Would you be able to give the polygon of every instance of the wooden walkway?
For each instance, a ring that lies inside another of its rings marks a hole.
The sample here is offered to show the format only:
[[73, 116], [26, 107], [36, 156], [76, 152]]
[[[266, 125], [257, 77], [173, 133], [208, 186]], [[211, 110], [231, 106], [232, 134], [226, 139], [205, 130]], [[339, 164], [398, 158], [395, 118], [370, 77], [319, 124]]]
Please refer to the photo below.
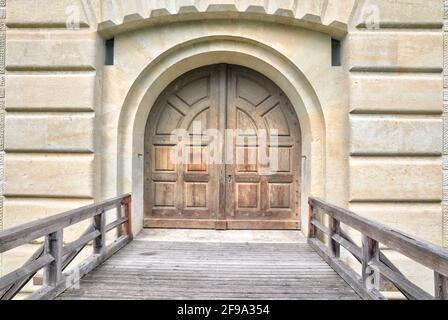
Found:
[[[229, 231], [165, 229], [144, 229], [133, 242], [131, 220], [132, 196], [127, 194], [22, 225], [0, 232], [0, 254], [45, 237], [45, 244], [40, 246], [23, 265], [0, 277], [0, 300], [12, 300], [40, 269], [44, 271], [43, 286], [25, 298], [32, 300], [67, 299], [336, 299], [352, 299], [381, 300], [386, 298], [381, 289], [379, 276], [385, 284], [395, 286], [407, 300], [448, 300], [448, 250], [363, 217], [318, 198], [309, 198], [309, 231], [307, 240], [296, 231]], [[434, 294], [428, 292], [410, 281], [400, 270], [381, 250], [381, 244], [434, 271]], [[64, 229], [86, 220], [94, 220], [78, 240], [67, 243], [64, 239]], [[361, 273], [343, 261], [340, 255], [341, 246], [360, 263]], [[343, 230], [342, 225], [350, 227], [362, 235], [361, 246]], [[115, 221], [106, 224], [106, 212], [117, 208], [121, 214]], [[73, 260], [85, 249], [92, 253], [77, 264]], [[110, 238], [106, 242], [106, 233], [119, 228], [114, 240]], [[319, 231], [327, 236], [330, 242], [325, 245], [317, 235]], [[72, 289], [74, 280], [80, 279], [80, 287]], [[328, 224], [322, 224], [323, 216], [328, 216]], [[86, 245], [93, 242], [92, 247]]]
[[69, 289], [57, 299], [267, 299], [359, 299], [356, 293], [345, 283], [343, 279], [328, 266], [307, 243], [239, 243], [146, 241], [137, 239], [83, 278], [78, 289]]

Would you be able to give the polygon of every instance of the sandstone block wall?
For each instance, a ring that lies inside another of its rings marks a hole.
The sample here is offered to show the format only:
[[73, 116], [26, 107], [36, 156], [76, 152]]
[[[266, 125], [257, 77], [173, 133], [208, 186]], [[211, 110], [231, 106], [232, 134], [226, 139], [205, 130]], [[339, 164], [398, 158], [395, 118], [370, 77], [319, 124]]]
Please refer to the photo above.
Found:
[[[443, 22], [443, 1], [391, 1], [365, 1], [363, 5], [377, 7], [379, 15], [378, 25], [370, 28], [361, 22], [362, 9], [355, 14], [345, 45], [350, 85], [350, 207], [357, 212], [439, 244], [443, 244], [442, 221], [442, 174], [443, 126], [442, 116], [443, 82], [442, 76], [443, 64], [442, 28]], [[417, 228], [418, 221], [428, 228]]]
[[[94, 2], [89, 1], [67, 0], [50, 1], [44, 0], [8, 0], [6, 17], [7, 35], [5, 64], [7, 76], [5, 86], [7, 93], [5, 101], [6, 111], [4, 135], [5, 139], [4, 175], [5, 183], [3, 190], [3, 229], [87, 204], [98, 198], [98, 143], [96, 139], [96, 116], [101, 95], [100, 77], [103, 58], [101, 54], [103, 45], [96, 32], [96, 18], [91, 9]], [[67, 234], [67, 241], [74, 239], [83, 230], [75, 230]], [[70, 23], [73, 16], [80, 22], [77, 26]]]
[[[82, 205], [122, 191], [133, 191], [118, 186], [118, 178], [123, 178], [130, 186], [132, 177], [116, 169], [125, 155], [116, 152], [134, 152], [129, 149], [119, 149], [120, 137], [118, 122], [131, 85], [148, 65], [183, 42], [199, 39], [237, 36], [248, 44], [279, 50], [278, 57], [289, 59], [291, 68], [301, 69], [322, 104], [324, 132], [312, 137], [311, 150], [322, 143], [325, 149], [321, 161], [326, 161], [324, 173], [309, 183], [322, 185], [323, 197], [327, 189], [332, 201], [345, 205], [358, 213], [438, 244], [448, 245], [448, 209], [442, 209], [442, 200], [448, 201], [448, 178], [443, 179], [443, 168], [448, 168], [444, 118], [448, 109], [443, 107], [444, 73], [444, 2], [440, 0], [343, 0], [337, 1], [275, 0], [205, 0], [155, 1], [133, 0], [0, 0], [0, 132], [2, 152], [0, 156], [0, 178], [4, 183], [1, 193], [0, 220], [5, 228]], [[330, 37], [342, 40], [343, 67], [329, 70], [329, 65], [314, 65], [330, 55]], [[104, 66], [104, 39], [116, 36], [116, 66]], [[328, 50], [315, 56], [311, 54], [313, 48], [300, 48], [303, 39], [317, 50]], [[223, 19], [237, 19], [248, 23], [225, 23]], [[282, 81], [283, 77], [272, 73], [273, 81]], [[292, 77], [292, 72], [285, 72], [285, 77]], [[244, 45], [234, 44], [235, 51]]]

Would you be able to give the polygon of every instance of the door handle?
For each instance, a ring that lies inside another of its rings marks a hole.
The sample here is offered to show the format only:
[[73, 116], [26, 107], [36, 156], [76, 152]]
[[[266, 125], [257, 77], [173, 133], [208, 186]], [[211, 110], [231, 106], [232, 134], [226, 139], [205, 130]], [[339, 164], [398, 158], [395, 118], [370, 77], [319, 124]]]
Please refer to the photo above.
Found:
[[227, 175], [227, 181], [228, 183], [232, 183], [233, 179], [233, 175]]

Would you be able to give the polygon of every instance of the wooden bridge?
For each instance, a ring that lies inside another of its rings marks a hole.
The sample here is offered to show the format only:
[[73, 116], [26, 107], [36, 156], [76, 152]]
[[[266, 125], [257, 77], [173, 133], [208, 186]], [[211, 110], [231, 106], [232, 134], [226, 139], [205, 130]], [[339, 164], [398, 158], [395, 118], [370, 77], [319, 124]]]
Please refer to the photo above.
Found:
[[[43, 269], [43, 286], [26, 299], [361, 299], [384, 299], [383, 288], [393, 287], [408, 299], [448, 299], [448, 250], [361, 217], [350, 211], [336, 207], [320, 199], [310, 198], [309, 232], [307, 240], [290, 243], [237, 243], [149, 242], [133, 237], [131, 229], [131, 195], [120, 197], [19, 226], [0, 233], [0, 254], [44, 237], [44, 243], [28, 260], [23, 266], [0, 278], [0, 298], [4, 300], [13, 299], [38, 271]], [[407, 279], [400, 271], [381, 251], [384, 246], [395, 251], [434, 271], [435, 296], [431, 295]], [[64, 229], [88, 219], [93, 219], [93, 223], [78, 240], [64, 244]], [[89, 243], [93, 243], [93, 254], [77, 266], [72, 266], [74, 260]], [[358, 274], [341, 254], [341, 247], [358, 261], [361, 272]], [[360, 246], [346, 233], [347, 227], [361, 234]], [[115, 209], [118, 219], [106, 225], [106, 213]], [[117, 235], [115, 240], [109, 241], [109, 234]]]

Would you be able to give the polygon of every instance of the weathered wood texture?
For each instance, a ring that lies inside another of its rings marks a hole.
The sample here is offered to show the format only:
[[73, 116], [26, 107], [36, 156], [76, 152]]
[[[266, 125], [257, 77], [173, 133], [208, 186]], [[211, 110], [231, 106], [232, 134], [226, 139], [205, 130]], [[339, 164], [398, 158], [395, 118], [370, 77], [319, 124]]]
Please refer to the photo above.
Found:
[[99, 203], [90, 205], [46, 218], [37, 220], [32, 222], [8, 229], [0, 233], [0, 253], [4, 252], [30, 242], [34, 240], [65, 228], [95, 216], [102, 212], [102, 211], [112, 209], [123, 204], [124, 197], [122, 196]]
[[83, 278], [78, 290], [69, 289], [58, 298], [61, 299], [269, 299], [359, 299], [357, 294], [305, 243], [277, 244], [243, 243], [154, 242], [135, 239], [132, 243]]
[[435, 281], [435, 288], [436, 298], [442, 300], [448, 300], [448, 277], [442, 275], [437, 272], [436, 271], [434, 275]]
[[[310, 198], [310, 227], [308, 244], [304, 243], [229, 243], [167, 242], [138, 240], [122, 250], [132, 239], [129, 222], [130, 212], [130, 195], [119, 203], [123, 208], [124, 215], [115, 222], [105, 225], [103, 208], [96, 210], [94, 223], [80, 239], [62, 247], [62, 229], [46, 234], [46, 244], [22, 267], [0, 279], [0, 288], [18, 288], [40, 268], [45, 267], [45, 286], [28, 298], [33, 299], [53, 299], [60, 295], [61, 299], [291, 299], [384, 299], [378, 286], [380, 276], [393, 284], [409, 299], [430, 299], [434, 298], [411, 282], [381, 252], [379, 243], [382, 243], [435, 271], [435, 298], [446, 299], [448, 283], [445, 271], [448, 266], [447, 250], [361, 217], [350, 211], [339, 208], [319, 199]], [[95, 240], [94, 254], [71, 273], [61, 273], [85, 242]], [[340, 258], [340, 246], [349, 251], [362, 265], [360, 276]], [[342, 223], [362, 233], [362, 247], [358, 246], [341, 228]], [[105, 247], [104, 233], [120, 226], [122, 235], [111, 244]], [[23, 231], [19, 228], [0, 235], [10, 239], [12, 234], [19, 234]], [[330, 215], [329, 226], [324, 224], [318, 214]], [[76, 284], [76, 276], [82, 277], [80, 288], [66, 290]], [[327, 236], [328, 244], [324, 245], [319, 234]], [[39, 223], [33, 223], [34, 227], [41, 231]], [[6, 297], [11, 297], [11, 293], [7, 293]], [[81, 209], [74, 214], [85, 211]], [[9, 243], [17, 243], [15, 239]]]
[[[434, 298], [429, 294], [411, 282], [400, 272], [396, 266], [381, 253], [379, 243], [435, 271], [435, 298], [439, 299], [447, 299], [448, 250], [423, 240], [418, 239], [386, 226], [359, 216], [348, 210], [337, 207], [323, 200], [315, 198], [309, 198], [310, 209], [310, 220], [309, 243], [350, 285], [362, 297], [366, 299], [384, 299], [379, 286], [381, 277], [392, 283], [407, 299], [426, 300]], [[361, 275], [358, 274], [338, 257], [336, 244], [341, 245], [362, 264]], [[341, 223], [361, 233], [362, 237], [362, 249], [345, 233], [340, 228]], [[317, 217], [317, 213], [329, 216], [330, 228], [319, 222], [325, 219]], [[318, 230], [327, 237], [328, 244], [326, 248], [316, 235]]]
[[[299, 229], [299, 220], [301, 143], [299, 121], [287, 97], [277, 85], [257, 72], [238, 66], [221, 64], [204, 67], [185, 74], [173, 82], [159, 97], [148, 119], [145, 140], [145, 227], [233, 229]], [[173, 130], [182, 130], [184, 134], [181, 140], [169, 138]], [[183, 154], [183, 163], [176, 162], [173, 154]], [[268, 138], [278, 136], [278, 144]], [[265, 173], [270, 166], [273, 174]], [[234, 133], [233, 138], [228, 135], [229, 131]]]
[[[132, 240], [130, 221], [131, 195], [125, 195], [116, 198], [80, 208], [44, 219], [39, 220], [0, 232], [0, 253], [4, 252], [34, 240], [42, 236], [45, 236], [45, 243], [26, 261], [24, 265], [0, 278], [0, 300], [9, 300], [15, 297], [23, 287], [40, 269], [44, 269], [43, 287], [27, 299], [51, 299], [55, 297], [73, 284], [76, 277], [83, 276], [114, 254]], [[93, 217], [93, 225], [82, 234], [80, 238], [64, 246], [63, 238], [64, 228]], [[94, 252], [88, 259], [68, 273], [62, 273], [90, 241], [94, 241]], [[105, 221], [105, 211], [113, 208], [118, 208], [120, 213], [124, 211], [124, 216], [120, 216], [117, 220], [106, 226]], [[118, 227], [122, 228], [119, 238], [106, 246], [106, 232]]]

